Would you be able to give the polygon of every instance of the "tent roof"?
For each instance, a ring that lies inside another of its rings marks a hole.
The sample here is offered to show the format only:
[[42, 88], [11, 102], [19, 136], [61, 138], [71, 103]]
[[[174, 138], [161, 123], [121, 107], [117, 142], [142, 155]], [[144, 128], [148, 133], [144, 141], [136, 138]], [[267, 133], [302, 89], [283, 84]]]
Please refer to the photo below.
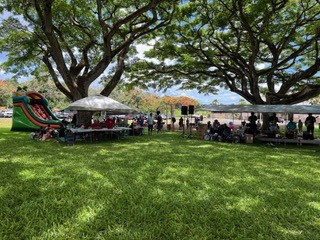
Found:
[[218, 105], [214, 106], [205, 106], [199, 109], [200, 110], [204, 110], [214, 112], [220, 112], [227, 113], [231, 112], [235, 113], [248, 112], [269, 113], [287, 113], [298, 114], [296, 113], [306, 114], [311, 113], [316, 114], [320, 113], [320, 105]]
[[66, 107], [66, 110], [90, 111], [105, 111], [109, 114], [123, 114], [132, 113], [134, 110], [128, 106], [110, 98], [102, 95], [92, 95], [94, 96], [89, 96], [78, 100], [70, 104]]

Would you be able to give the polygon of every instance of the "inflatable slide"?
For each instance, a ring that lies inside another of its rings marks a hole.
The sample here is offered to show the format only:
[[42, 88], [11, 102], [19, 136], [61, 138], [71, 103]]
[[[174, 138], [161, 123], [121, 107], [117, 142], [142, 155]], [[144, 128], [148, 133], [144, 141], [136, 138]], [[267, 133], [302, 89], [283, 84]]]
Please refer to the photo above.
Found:
[[27, 91], [25, 92], [17, 92], [13, 98], [13, 105], [14, 105], [13, 109], [12, 126], [11, 131], [33, 131], [38, 129], [41, 127], [45, 127], [49, 125], [54, 128], [59, 128], [61, 122], [52, 112], [48, 106], [48, 102], [43, 95], [35, 91]]

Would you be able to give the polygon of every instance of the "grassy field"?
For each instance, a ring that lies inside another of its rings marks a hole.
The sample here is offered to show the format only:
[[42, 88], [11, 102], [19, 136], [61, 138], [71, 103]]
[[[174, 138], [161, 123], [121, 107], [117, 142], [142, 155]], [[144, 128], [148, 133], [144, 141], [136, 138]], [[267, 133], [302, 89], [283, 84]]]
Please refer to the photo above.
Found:
[[316, 146], [277, 145], [271, 146], [264, 144], [236, 144], [212, 142], [181, 138], [180, 132], [139, 136], [90, 144], [80, 143], [71, 147], [54, 141], [37, 142], [28, 138], [29, 133], [11, 132], [7, 122], [0, 119], [0, 126], [0, 208], [0, 239], [168, 239], [320, 239], [320, 147]]

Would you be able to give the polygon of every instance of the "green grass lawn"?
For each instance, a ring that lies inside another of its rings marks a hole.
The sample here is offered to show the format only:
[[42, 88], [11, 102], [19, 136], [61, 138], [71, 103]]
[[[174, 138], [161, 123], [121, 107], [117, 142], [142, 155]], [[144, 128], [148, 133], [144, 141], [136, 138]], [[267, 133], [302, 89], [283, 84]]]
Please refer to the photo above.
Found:
[[39, 143], [28, 138], [29, 133], [17, 132], [10, 132], [10, 128], [0, 125], [0, 210], [0, 239], [168, 239], [320, 239], [320, 146], [278, 145], [274, 147], [264, 144], [236, 144], [212, 142], [181, 138], [180, 132], [129, 137], [119, 140], [110, 140], [92, 144], [78, 143], [74, 146], [69, 146], [53, 141]]

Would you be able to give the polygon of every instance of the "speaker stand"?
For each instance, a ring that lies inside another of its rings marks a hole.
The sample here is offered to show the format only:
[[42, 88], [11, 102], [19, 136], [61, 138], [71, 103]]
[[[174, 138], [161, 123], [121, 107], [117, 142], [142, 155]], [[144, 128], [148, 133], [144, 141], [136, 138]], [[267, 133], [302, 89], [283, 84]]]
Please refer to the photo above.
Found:
[[188, 134], [187, 138], [192, 138], [193, 136], [192, 132], [192, 128], [193, 124], [191, 123], [192, 121], [192, 115], [190, 115], [191, 122], [190, 120], [189, 125], [189, 136]]
[[182, 138], [187, 137], [186, 135], [185, 126], [186, 126], [185, 123], [185, 115], [183, 115], [183, 130], [182, 128], [183, 131], [181, 135]]

